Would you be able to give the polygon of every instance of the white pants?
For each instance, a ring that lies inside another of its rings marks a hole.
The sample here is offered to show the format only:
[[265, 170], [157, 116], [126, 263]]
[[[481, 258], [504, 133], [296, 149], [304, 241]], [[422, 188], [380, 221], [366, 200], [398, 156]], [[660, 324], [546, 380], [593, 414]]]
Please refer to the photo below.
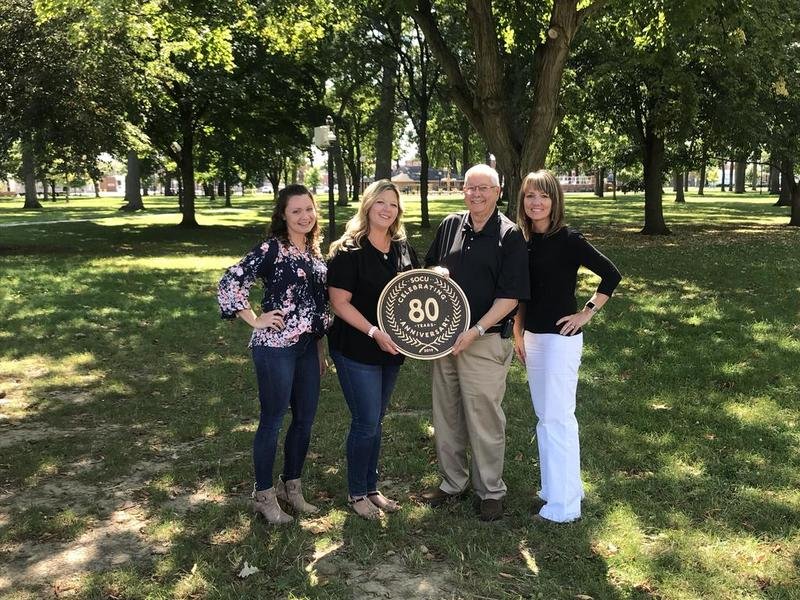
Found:
[[575, 414], [577, 381], [582, 352], [583, 334], [571, 336], [525, 332], [524, 339], [529, 384], [533, 405], [538, 421], [536, 429], [540, 462], [541, 484], [539, 495], [546, 503], [540, 511], [539, 515], [551, 521], [566, 522], [579, 518], [581, 514], [581, 501], [584, 494], [580, 474], [580, 458], [578, 426]]

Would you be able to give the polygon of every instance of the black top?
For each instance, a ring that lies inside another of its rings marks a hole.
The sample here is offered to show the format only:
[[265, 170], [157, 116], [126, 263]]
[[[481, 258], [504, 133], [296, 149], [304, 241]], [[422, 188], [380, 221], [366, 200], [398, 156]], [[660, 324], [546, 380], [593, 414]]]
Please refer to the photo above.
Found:
[[611, 296], [621, 280], [620, 273], [613, 263], [586, 240], [582, 233], [570, 228], [564, 227], [549, 236], [533, 233], [528, 245], [531, 289], [530, 301], [526, 303], [525, 322], [525, 329], [534, 333], [559, 333], [560, 327], [555, 324], [560, 318], [577, 312], [577, 304], [575, 296], [577, 273], [580, 266], [586, 267], [602, 279], [596, 291]]
[[[361, 247], [342, 247], [328, 263], [328, 286], [350, 291], [352, 295], [351, 303], [370, 323], [377, 324], [377, 305], [379, 297], [386, 284], [400, 272], [420, 267], [420, 263], [412, 246], [406, 241], [392, 242], [389, 253], [385, 255], [377, 249], [364, 236]], [[328, 334], [330, 351], [337, 351], [349, 359], [366, 364], [377, 365], [403, 364], [404, 358], [402, 354], [393, 355], [381, 350], [375, 341], [337, 316]]]
[[[528, 300], [530, 290], [525, 241], [521, 232], [512, 221], [496, 209], [481, 231], [475, 233], [468, 211], [447, 216], [441, 223], [425, 260], [426, 267], [440, 265], [448, 269], [451, 277], [465, 292], [470, 308], [472, 326], [489, 311], [495, 299], [502, 298]], [[514, 315], [515, 309], [506, 318]]]

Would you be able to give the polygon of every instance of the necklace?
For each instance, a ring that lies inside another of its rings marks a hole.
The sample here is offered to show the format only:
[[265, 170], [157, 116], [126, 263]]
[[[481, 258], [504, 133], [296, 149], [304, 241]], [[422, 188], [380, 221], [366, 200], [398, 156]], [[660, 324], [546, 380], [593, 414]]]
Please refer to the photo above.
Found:
[[368, 238], [371, 244], [382, 256], [384, 260], [388, 259], [389, 252], [391, 251], [391, 240], [384, 237], [384, 238], [380, 241], [384, 243], [379, 244], [374, 241], [370, 238]]

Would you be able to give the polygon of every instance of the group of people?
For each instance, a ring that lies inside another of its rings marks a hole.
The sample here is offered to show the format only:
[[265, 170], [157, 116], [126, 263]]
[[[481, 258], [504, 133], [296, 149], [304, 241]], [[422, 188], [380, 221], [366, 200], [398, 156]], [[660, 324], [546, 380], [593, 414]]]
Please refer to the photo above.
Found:
[[[458, 337], [450, 354], [432, 362], [432, 413], [441, 484], [420, 494], [423, 501], [435, 507], [464, 496], [471, 485], [482, 521], [502, 519], [506, 486], [503, 480], [506, 418], [502, 407], [507, 375], [514, 353], [526, 367], [537, 424], [541, 482], [538, 518], [564, 523], [580, 518], [582, 490], [575, 398], [582, 347], [582, 329], [608, 299], [621, 279], [618, 269], [579, 233], [565, 225], [563, 192], [553, 173], [543, 170], [528, 174], [521, 184], [516, 225], [496, 208], [501, 191], [498, 173], [488, 165], [475, 165], [465, 173], [463, 192], [467, 210], [444, 218], [424, 259], [424, 266], [444, 272], [463, 288], [471, 310], [470, 328]], [[329, 349], [352, 420], [346, 442], [348, 502], [354, 513], [368, 520], [400, 509], [399, 501], [383, 496], [377, 485], [383, 419], [404, 358], [392, 340], [377, 324], [378, 299], [385, 285], [399, 273], [423, 265], [404, 234], [402, 198], [397, 187], [388, 179], [372, 183], [341, 238], [331, 244], [327, 264], [321, 253], [317, 207], [311, 191], [299, 184], [280, 190], [267, 239], [229, 269], [220, 281], [218, 299], [223, 318], [240, 318], [253, 328], [250, 344], [257, 379], [261, 412], [253, 446], [254, 477], [253, 508], [273, 524], [291, 523], [291, 514], [314, 514], [319, 509], [305, 500], [300, 480], [319, 398], [320, 380], [325, 370], [323, 339], [327, 334]], [[575, 294], [577, 271], [583, 265], [602, 278], [595, 294], [578, 310]], [[292, 416], [285, 438], [282, 473], [275, 483], [273, 472], [282, 420], [289, 408]], [[259, 315], [248, 303], [249, 289], [259, 280], [265, 289]]]

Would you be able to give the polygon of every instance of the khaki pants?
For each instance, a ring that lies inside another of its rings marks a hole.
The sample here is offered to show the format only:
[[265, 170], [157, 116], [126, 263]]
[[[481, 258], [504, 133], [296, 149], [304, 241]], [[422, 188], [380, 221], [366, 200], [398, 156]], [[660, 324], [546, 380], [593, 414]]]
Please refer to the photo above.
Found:
[[466, 453], [467, 442], [471, 448], [472, 464], [472, 488], [481, 499], [498, 499], [504, 497], [507, 489], [502, 477], [504, 461], [506, 420], [501, 404], [506, 388], [506, 379], [513, 353], [513, 346], [510, 339], [502, 339], [499, 334], [489, 334], [477, 339], [463, 352], [456, 357], [450, 355], [434, 361], [432, 374], [433, 418], [437, 456], [442, 479], [441, 490], [455, 495], [466, 489], [470, 479]]

